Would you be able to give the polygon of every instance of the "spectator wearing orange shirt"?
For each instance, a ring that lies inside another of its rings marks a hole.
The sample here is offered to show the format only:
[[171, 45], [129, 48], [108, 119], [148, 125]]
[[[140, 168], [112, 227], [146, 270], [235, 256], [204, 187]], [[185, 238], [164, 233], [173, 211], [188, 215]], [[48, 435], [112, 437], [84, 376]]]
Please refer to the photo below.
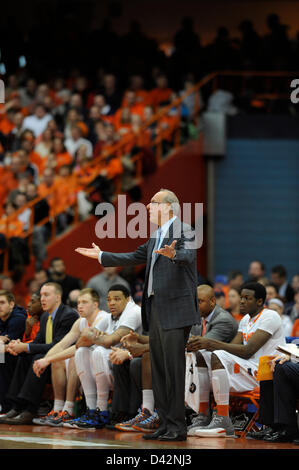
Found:
[[12, 202], [14, 203], [16, 195], [20, 193], [26, 194], [27, 189], [30, 182], [30, 177], [28, 174], [24, 173], [20, 173], [18, 179], [19, 182], [18, 187], [10, 192], [7, 197], [6, 202]]
[[21, 149], [24, 149], [29, 155], [29, 159], [30, 163], [36, 167], [38, 172], [38, 176], [43, 172], [45, 165], [45, 161], [35, 149], [35, 138], [33, 132], [29, 130], [25, 130], [27, 131], [24, 131], [21, 137]]
[[22, 173], [22, 165], [20, 157], [16, 154], [11, 157], [10, 165], [4, 168], [3, 173], [1, 179], [2, 184], [1, 185], [1, 202], [4, 203], [6, 198], [9, 194], [9, 193], [17, 188], [19, 184], [19, 174]]
[[[135, 92], [131, 90], [128, 90], [126, 94], [126, 107], [129, 108], [131, 115], [135, 114], [139, 115], [142, 120], [144, 119], [144, 109], [145, 105], [137, 101], [137, 97]], [[119, 126], [121, 121], [123, 108], [121, 108], [115, 113], [114, 120], [114, 125], [117, 130]]]
[[144, 80], [142, 76], [138, 74], [135, 74], [129, 77], [129, 86], [124, 95], [123, 98], [121, 106], [124, 107], [128, 105], [127, 100], [127, 93], [130, 91], [134, 91], [136, 96], [136, 102], [145, 106], [149, 103], [149, 92], [145, 89], [144, 84]]
[[241, 314], [240, 309], [240, 302], [241, 298], [240, 297], [240, 293], [239, 289], [231, 287], [228, 292], [228, 297], [229, 301], [228, 310], [238, 323], [240, 322], [244, 315]]
[[15, 126], [14, 117], [15, 113], [20, 112], [24, 117], [28, 115], [28, 110], [22, 107], [21, 101], [18, 93], [13, 93], [6, 104], [0, 105], [0, 132], [7, 136], [11, 133]]
[[57, 215], [57, 228], [58, 232], [62, 231], [66, 228], [69, 218], [68, 214], [70, 209], [71, 204], [73, 204], [73, 194], [71, 181], [71, 177], [65, 179], [55, 175], [55, 171], [51, 168], [47, 167], [44, 171], [41, 182], [38, 187], [38, 193], [40, 197], [45, 197], [47, 200], [50, 207], [50, 212], [52, 216]]
[[165, 102], [170, 100], [172, 92], [168, 85], [168, 80], [166, 75], [164, 74], [159, 74], [156, 79], [156, 86], [154, 89], [149, 92], [149, 101], [152, 106], [153, 106], [154, 110], [158, 110], [157, 109], [162, 102]]
[[71, 165], [73, 160], [72, 157], [65, 147], [63, 138], [59, 137], [55, 137], [53, 141], [53, 154], [55, 155], [55, 159], [56, 163], [55, 168], [56, 173], [58, 173], [60, 168], [63, 166], [67, 165]]
[[[12, 275], [15, 282], [17, 282], [23, 274], [25, 265], [28, 265], [30, 260], [27, 240], [22, 236], [24, 233], [24, 226], [21, 220], [18, 219], [14, 214], [17, 208], [17, 206], [11, 202], [7, 202], [5, 205], [5, 213], [0, 220], [0, 249], [8, 249], [8, 269], [13, 271]], [[3, 268], [3, 254], [1, 254], [0, 259], [1, 271]]]
[[15, 126], [14, 121], [14, 116], [15, 112], [12, 110], [7, 110], [6, 112], [2, 114], [0, 112], [0, 132], [6, 136], [7, 136], [11, 133]]
[[121, 136], [130, 132], [132, 128], [132, 124], [131, 120], [132, 116], [131, 111], [129, 107], [124, 107], [119, 110], [119, 114], [117, 113], [116, 112], [115, 121], [115, 129], [117, 133]]
[[34, 277], [26, 280], [25, 287], [26, 285], [26, 291], [27, 291], [24, 298], [24, 303], [25, 307], [27, 307], [33, 294], [39, 294], [39, 282]]
[[24, 335], [22, 341], [24, 343], [28, 343], [32, 342], [35, 338], [39, 330], [40, 326], [40, 317], [43, 312], [39, 293], [33, 293], [28, 304], [27, 309], [28, 316], [27, 316]]

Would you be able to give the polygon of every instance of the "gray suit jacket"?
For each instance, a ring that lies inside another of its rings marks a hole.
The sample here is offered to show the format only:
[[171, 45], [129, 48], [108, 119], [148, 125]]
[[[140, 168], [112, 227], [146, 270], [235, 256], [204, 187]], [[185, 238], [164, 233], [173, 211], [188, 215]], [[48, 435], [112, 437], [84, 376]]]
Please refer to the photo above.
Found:
[[[192, 239], [191, 227], [185, 224], [178, 219], [175, 219], [169, 230], [168, 236], [162, 240], [161, 247], [171, 244], [173, 240], [177, 240], [176, 249], [176, 259], [172, 260], [162, 255], [158, 255], [153, 270], [153, 287], [155, 299], [155, 304], [160, 316], [162, 328], [166, 330], [191, 326], [200, 322], [200, 317], [198, 309], [197, 290], [196, 249], [186, 248], [186, 242]], [[142, 301], [142, 311], [143, 329], [149, 330], [150, 301], [147, 295], [147, 287], [152, 253], [155, 243], [155, 238], [150, 238], [145, 244], [138, 247], [136, 251], [128, 253], [112, 253], [102, 252], [101, 262], [103, 266], [118, 266], [146, 264], [145, 282]]]
[[[221, 341], [229, 343], [233, 339], [237, 333], [238, 329], [238, 325], [237, 321], [233, 318], [231, 314], [217, 305], [216, 304], [214, 313], [210, 321], [208, 322], [206, 330], [205, 338], [215, 339]], [[192, 327], [190, 335], [202, 335], [202, 324]]]

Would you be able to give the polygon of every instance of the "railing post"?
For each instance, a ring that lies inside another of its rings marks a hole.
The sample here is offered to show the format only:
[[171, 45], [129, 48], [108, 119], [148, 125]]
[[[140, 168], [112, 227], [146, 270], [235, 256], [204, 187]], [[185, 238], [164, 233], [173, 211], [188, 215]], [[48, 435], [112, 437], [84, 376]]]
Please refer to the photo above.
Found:
[[162, 159], [162, 139], [158, 138], [158, 141], [156, 145], [156, 150], [155, 154], [157, 167], [158, 167]]

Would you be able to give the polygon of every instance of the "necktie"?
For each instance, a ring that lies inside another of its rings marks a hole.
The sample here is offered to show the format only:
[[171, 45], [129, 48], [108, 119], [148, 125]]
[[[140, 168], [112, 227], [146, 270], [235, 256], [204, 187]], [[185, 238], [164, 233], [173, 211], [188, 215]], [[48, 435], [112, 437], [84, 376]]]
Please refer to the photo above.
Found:
[[49, 315], [46, 326], [46, 344], [48, 344], [52, 343], [52, 334], [53, 324], [51, 315], [49, 313]]
[[203, 318], [202, 321], [202, 336], [204, 336], [206, 332], [206, 319]]
[[159, 227], [156, 233], [156, 240], [155, 245], [152, 252], [151, 264], [150, 269], [148, 283], [148, 287], [147, 294], [148, 292], [148, 297], [153, 294], [153, 270], [154, 264], [158, 255], [155, 252], [155, 250], [157, 250], [159, 246], [161, 237], [161, 230]]

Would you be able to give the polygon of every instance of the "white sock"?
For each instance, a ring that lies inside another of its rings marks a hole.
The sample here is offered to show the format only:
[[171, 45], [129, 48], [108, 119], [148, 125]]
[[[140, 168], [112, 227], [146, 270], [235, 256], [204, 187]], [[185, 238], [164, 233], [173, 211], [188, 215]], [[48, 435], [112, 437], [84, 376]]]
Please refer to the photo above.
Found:
[[225, 369], [217, 369], [212, 371], [212, 380], [213, 392], [216, 403], [220, 405], [229, 405], [229, 392], [230, 388], [229, 379], [227, 372]]
[[210, 391], [210, 379], [208, 369], [207, 367], [197, 367], [198, 374], [199, 380], [199, 391], [200, 403], [209, 403]]
[[87, 347], [82, 347], [76, 350], [75, 357], [75, 362], [77, 373], [81, 383], [84, 393], [87, 407], [91, 410], [93, 410], [96, 408], [97, 396], [97, 392], [95, 380], [92, 373], [90, 365], [90, 359], [91, 351]]
[[65, 401], [64, 408], [63, 406], [63, 411], [67, 411], [70, 415], [73, 415], [74, 407], [74, 402], [69, 401]]
[[103, 347], [98, 347], [92, 352], [91, 365], [91, 369], [96, 383], [97, 395], [97, 399], [96, 406], [102, 411], [106, 411], [108, 408], [108, 402], [110, 387], [110, 372], [109, 367], [107, 361], [107, 352]]
[[100, 373], [96, 373], [97, 394], [97, 409], [98, 407], [101, 411], [105, 411], [108, 409], [109, 387], [109, 381], [106, 376], [104, 372]]
[[152, 415], [154, 412], [154, 399], [153, 390], [145, 389], [143, 390], [142, 391], [142, 407], [148, 409]]
[[64, 400], [59, 400], [55, 399], [54, 401], [54, 405], [53, 406], [54, 412], [58, 412], [62, 411], [64, 404]]

